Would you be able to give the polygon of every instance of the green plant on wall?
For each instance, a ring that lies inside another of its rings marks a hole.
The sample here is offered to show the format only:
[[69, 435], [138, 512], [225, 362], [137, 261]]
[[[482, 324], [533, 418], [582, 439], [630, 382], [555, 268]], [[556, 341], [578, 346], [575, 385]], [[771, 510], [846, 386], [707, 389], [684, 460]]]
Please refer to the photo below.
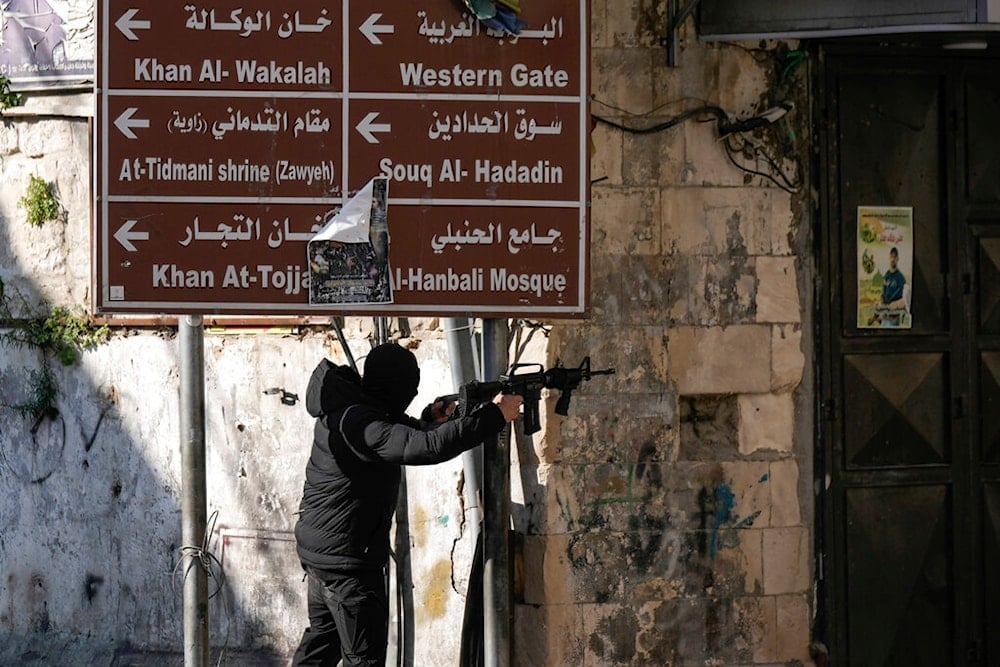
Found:
[[11, 90], [11, 81], [4, 75], [0, 73], [0, 111], [7, 108], [21, 105], [22, 98], [19, 94]]
[[61, 216], [62, 211], [55, 193], [53, 185], [41, 178], [30, 174], [27, 190], [18, 201], [18, 207], [26, 209], [27, 213], [27, 221], [31, 226], [40, 227], [46, 221], [55, 220]]
[[40, 369], [25, 369], [25, 386], [27, 390], [27, 398], [22, 402], [15, 405], [9, 406], [19, 413], [22, 417], [34, 420], [36, 424], [45, 416], [53, 413], [57, 391], [55, 380], [51, 367], [44, 363]]
[[25, 369], [26, 400], [18, 404], [1, 404], [15, 410], [24, 416], [38, 420], [53, 410], [55, 399], [58, 392], [49, 359], [54, 358], [67, 367], [78, 362], [81, 351], [107, 341], [111, 335], [108, 326], [96, 326], [82, 308], [71, 310], [60, 306], [52, 307], [47, 314], [39, 317], [20, 293], [9, 294], [4, 283], [0, 278], [0, 345], [34, 348], [42, 352], [41, 370]]

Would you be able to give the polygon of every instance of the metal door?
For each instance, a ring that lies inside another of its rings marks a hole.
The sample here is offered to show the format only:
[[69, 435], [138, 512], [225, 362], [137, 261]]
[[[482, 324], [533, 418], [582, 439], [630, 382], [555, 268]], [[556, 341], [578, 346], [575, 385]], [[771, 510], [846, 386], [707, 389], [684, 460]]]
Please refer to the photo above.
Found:
[[[1000, 61], [980, 53], [882, 46], [878, 49], [824, 48], [818, 111], [823, 199], [819, 255], [821, 262], [821, 443], [817, 568], [820, 578], [820, 634], [828, 645], [833, 665], [1000, 665], [1000, 334]], [[859, 207], [891, 207], [912, 209], [909, 326], [873, 327], [860, 315], [867, 247], [859, 228]]]

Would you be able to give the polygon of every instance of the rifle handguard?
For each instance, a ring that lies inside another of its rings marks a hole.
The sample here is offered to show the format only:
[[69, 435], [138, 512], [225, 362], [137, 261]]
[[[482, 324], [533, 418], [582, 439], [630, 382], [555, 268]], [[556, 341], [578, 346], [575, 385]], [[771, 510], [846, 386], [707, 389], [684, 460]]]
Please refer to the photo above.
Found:
[[[523, 426], [525, 434], [530, 435], [540, 430], [540, 410], [539, 406], [542, 388], [553, 389], [560, 391], [555, 408], [555, 413], [567, 417], [574, 389], [578, 388], [582, 381], [589, 381], [593, 376], [614, 374], [616, 369], [591, 370], [590, 357], [586, 356], [577, 368], [567, 368], [558, 363], [555, 367], [546, 371], [541, 364], [514, 364], [506, 375], [500, 376], [499, 380], [488, 382], [472, 381], [462, 386], [459, 392], [459, 409], [462, 414], [466, 414], [479, 404], [492, 399], [498, 393], [515, 393], [523, 396]], [[538, 369], [526, 372], [526, 368]]]

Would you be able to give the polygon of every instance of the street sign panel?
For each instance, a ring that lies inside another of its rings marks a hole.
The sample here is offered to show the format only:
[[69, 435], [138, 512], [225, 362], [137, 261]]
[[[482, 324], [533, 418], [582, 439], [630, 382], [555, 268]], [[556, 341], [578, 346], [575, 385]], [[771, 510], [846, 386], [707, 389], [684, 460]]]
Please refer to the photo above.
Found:
[[[588, 308], [589, 179], [587, 1], [571, 6], [551, 0], [536, 0], [521, 16], [528, 24], [519, 35], [494, 33], [449, 0], [436, 0], [416, 6], [370, 0], [299, 2], [293, 10], [266, 3], [146, 4], [101, 0], [98, 10], [98, 43], [95, 266], [95, 308], [100, 313], [276, 315], [469, 313], [486, 316], [523, 315], [585, 316]], [[307, 243], [355, 192], [376, 175], [389, 178], [388, 222], [392, 304], [309, 304]]]

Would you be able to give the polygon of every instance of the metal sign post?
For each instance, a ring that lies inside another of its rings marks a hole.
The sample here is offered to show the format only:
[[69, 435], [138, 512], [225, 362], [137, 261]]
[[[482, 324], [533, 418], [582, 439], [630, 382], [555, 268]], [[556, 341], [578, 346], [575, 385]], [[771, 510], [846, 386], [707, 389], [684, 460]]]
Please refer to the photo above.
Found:
[[[511, 656], [511, 629], [513, 616], [509, 549], [510, 513], [510, 445], [511, 428], [507, 426], [493, 441], [484, 443], [484, 567], [483, 573], [484, 643], [485, 667], [509, 667]], [[484, 377], [495, 378], [506, 371], [508, 361], [506, 320], [486, 319], [483, 323]]]
[[204, 363], [203, 322], [202, 316], [193, 315], [179, 318], [180, 376], [180, 415], [182, 486], [182, 542], [184, 657], [186, 667], [206, 667], [209, 662], [210, 649], [208, 595], [208, 573], [205, 569], [201, 551], [206, 542], [207, 510], [205, 440]]

